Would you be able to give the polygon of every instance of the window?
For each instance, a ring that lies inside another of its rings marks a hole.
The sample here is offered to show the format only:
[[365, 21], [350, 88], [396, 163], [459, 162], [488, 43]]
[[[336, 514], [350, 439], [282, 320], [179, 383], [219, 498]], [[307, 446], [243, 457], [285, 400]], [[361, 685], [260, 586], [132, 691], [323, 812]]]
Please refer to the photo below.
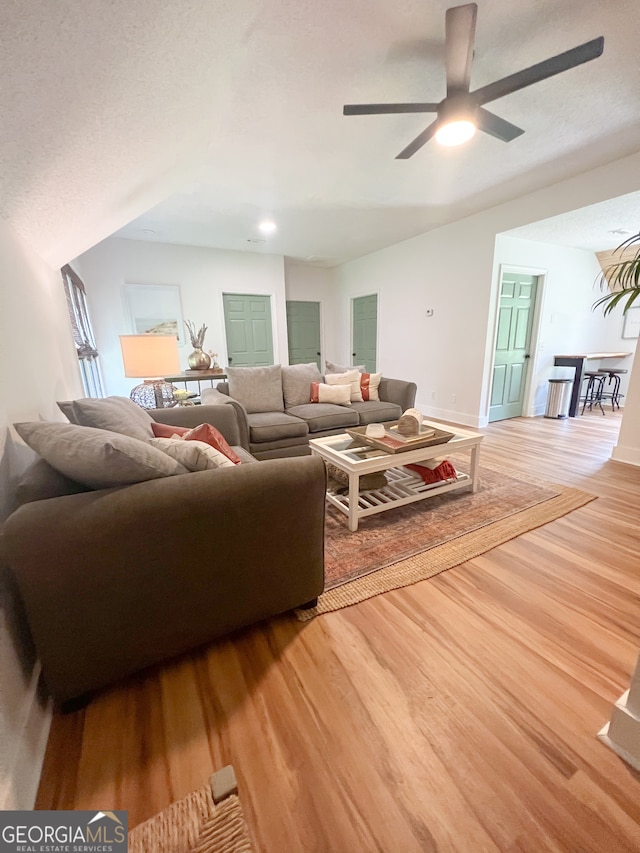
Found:
[[89, 397], [98, 398], [104, 396], [97, 351], [89, 317], [85, 287], [82, 281], [69, 265], [65, 265], [61, 271], [65, 290], [73, 337], [80, 365], [85, 394]]

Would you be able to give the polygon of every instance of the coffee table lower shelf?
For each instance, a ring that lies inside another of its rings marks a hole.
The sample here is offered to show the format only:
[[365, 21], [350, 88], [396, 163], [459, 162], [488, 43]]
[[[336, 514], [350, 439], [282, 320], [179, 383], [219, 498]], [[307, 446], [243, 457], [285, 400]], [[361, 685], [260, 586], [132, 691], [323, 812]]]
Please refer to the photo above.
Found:
[[356, 530], [359, 519], [374, 514], [451, 491], [473, 486], [473, 479], [465, 473], [459, 473], [456, 479], [449, 479], [431, 484], [425, 484], [419, 476], [401, 468], [389, 468], [384, 471], [388, 481], [387, 485], [379, 489], [359, 492], [356, 511], [352, 513], [349, 495], [328, 491], [326, 496], [328, 501], [350, 519], [350, 530]]

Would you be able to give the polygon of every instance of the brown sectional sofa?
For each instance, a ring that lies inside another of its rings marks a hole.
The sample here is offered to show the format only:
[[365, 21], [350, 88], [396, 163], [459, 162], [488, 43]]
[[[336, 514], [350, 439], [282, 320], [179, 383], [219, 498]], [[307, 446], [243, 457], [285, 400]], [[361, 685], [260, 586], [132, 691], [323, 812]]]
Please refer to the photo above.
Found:
[[[382, 377], [379, 387], [379, 401], [354, 402], [347, 406], [324, 403], [308, 403], [287, 407], [285, 398], [280, 400], [281, 408], [262, 411], [251, 411], [255, 407], [246, 405], [248, 400], [233, 399], [229, 382], [219, 382], [216, 389], [202, 389], [202, 403], [217, 405], [231, 402], [237, 410], [243, 443], [257, 459], [269, 459], [309, 454], [309, 439], [343, 432], [346, 428], [378, 422], [388, 422], [400, 418], [402, 412], [414, 406], [417, 387], [414, 382]], [[251, 368], [236, 368], [235, 370], [248, 370]]]
[[218, 428], [244, 459], [240, 466], [163, 477], [120, 487], [94, 490], [70, 480], [38, 458], [16, 489], [20, 507], [9, 516], [0, 533], [0, 560], [15, 576], [48, 688], [57, 701], [63, 703], [145, 667], [198, 646], [238, 628], [313, 601], [324, 588], [323, 552], [326, 472], [319, 458], [281, 459], [257, 463], [249, 456], [233, 406], [199, 406], [151, 411], [153, 419], [190, 428], [207, 421]]

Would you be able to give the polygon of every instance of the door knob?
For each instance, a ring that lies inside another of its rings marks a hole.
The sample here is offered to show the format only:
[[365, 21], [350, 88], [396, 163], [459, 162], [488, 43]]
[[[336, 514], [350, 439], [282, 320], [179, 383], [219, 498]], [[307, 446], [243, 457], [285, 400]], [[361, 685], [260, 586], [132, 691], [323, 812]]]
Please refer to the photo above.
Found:
[[318, 357], [319, 355], [320, 357], [321, 353], [319, 350], [316, 354], [317, 354]]
[[355, 359], [356, 356], [356, 353], [354, 352], [353, 351], [352, 355]]
[[525, 360], [530, 358], [530, 354], [528, 353], [524, 355]]

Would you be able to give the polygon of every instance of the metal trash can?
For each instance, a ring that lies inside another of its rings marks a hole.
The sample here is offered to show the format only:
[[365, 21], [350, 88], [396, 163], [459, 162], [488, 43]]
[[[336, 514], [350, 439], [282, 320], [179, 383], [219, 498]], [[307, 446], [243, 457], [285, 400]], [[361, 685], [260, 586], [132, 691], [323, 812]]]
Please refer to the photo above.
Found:
[[563, 419], [568, 417], [572, 385], [573, 383], [571, 379], [562, 379], [554, 378], [548, 380], [549, 384], [547, 403], [544, 418]]

